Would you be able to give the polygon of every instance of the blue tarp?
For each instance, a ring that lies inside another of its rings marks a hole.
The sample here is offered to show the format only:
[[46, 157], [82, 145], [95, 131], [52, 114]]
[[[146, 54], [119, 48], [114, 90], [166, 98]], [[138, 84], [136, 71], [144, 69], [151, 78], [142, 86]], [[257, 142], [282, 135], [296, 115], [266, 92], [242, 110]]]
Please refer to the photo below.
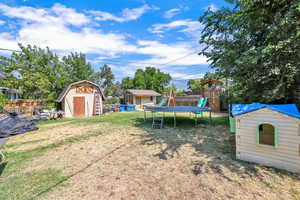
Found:
[[231, 109], [231, 115], [234, 116], [240, 115], [260, 109], [265, 108], [267, 108], [293, 117], [300, 118], [300, 114], [295, 104], [285, 104], [277, 105], [267, 104], [253, 103], [251, 104], [232, 104]]

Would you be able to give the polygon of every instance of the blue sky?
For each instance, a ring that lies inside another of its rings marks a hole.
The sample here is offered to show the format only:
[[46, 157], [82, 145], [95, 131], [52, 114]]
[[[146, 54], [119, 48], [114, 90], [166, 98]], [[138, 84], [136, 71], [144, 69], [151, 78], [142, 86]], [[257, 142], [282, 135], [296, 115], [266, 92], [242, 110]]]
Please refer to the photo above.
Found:
[[[89, 61], [98, 72], [99, 67], [106, 63], [112, 68], [117, 80], [121, 80], [124, 76], [133, 76], [136, 69], [148, 66], [154, 66], [171, 75], [174, 83], [180, 88], [185, 88], [187, 80], [203, 76], [204, 72], [211, 71], [206, 58], [195, 53], [200, 50], [201, 46], [198, 42], [203, 25], [198, 22], [199, 16], [208, 8], [214, 11], [224, 6], [228, 6], [224, 0], [162, 0], [158, 1], [136, 0], [101, 0], [95, 1], [63, 0], [59, 1], [45, 0], [0, 0], [0, 48], [18, 49], [17, 43], [36, 45], [43, 48], [47, 46], [61, 56], [65, 55], [73, 51], [85, 53]], [[183, 57], [185, 58], [166, 64], [170, 61]], [[0, 51], [1, 55], [8, 55], [8, 52]]]

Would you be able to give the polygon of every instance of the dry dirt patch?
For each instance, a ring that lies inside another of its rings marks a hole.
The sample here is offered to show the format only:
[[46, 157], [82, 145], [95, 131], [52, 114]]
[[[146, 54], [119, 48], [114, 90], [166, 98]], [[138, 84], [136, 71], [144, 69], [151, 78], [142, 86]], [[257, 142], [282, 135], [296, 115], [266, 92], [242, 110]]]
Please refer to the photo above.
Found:
[[[194, 129], [183, 134], [180, 130], [151, 130], [132, 128], [122, 129], [108, 135], [100, 136], [91, 140], [69, 146], [67, 151], [72, 152], [81, 148], [83, 151], [76, 156], [72, 156], [67, 162], [56, 165], [62, 167], [68, 165], [71, 169], [66, 169], [66, 173], [73, 173], [99, 156], [104, 158], [67, 180], [68, 186], [55, 188], [42, 199], [85, 199], [89, 200], [100, 199], [199, 199], [298, 199], [300, 190], [299, 180], [291, 178], [288, 174], [275, 173], [267, 169], [258, 167], [256, 172], [246, 164], [233, 160], [229, 154], [225, 154], [219, 149], [224, 147], [224, 142], [221, 138], [228, 138], [226, 131], [221, 127], [211, 127], [211, 129]], [[48, 156], [50, 160], [61, 155], [61, 149]], [[216, 128], [226, 132], [220, 132], [216, 133]], [[115, 151], [111, 151], [121, 146], [123, 146]], [[79, 162], [74, 163], [77, 157]]]
[[[66, 138], [80, 136], [97, 130], [101, 130], [101, 127], [106, 125], [103, 125], [103, 123], [95, 124], [87, 126], [85, 125], [80, 125], [80, 126], [68, 123], [64, 123], [64, 125], [58, 124], [58, 127], [53, 124], [49, 125], [45, 125], [46, 127], [42, 127], [42, 130], [40, 130], [19, 136], [18, 137], [14, 137], [9, 140], [8, 145], [19, 143], [23, 145], [17, 145], [12, 148], [10, 148], [7, 150], [16, 152], [17, 151], [22, 151], [35, 148], [39, 146], [44, 146], [66, 139]], [[39, 142], [34, 142], [37, 141]]]
[[79, 137], [97, 132], [101, 134], [71, 143], [65, 143], [55, 148], [48, 149], [42, 154], [31, 160], [25, 168], [25, 172], [43, 171], [49, 168], [62, 171], [64, 176], [69, 177], [63, 184], [53, 187], [49, 185], [48, 190], [41, 194], [38, 199], [76, 200], [81, 199], [91, 200], [96, 199], [175, 199], [262, 199], [300, 199], [300, 177], [292, 174], [234, 160], [231, 141], [232, 137], [228, 132], [228, 128], [224, 126], [203, 126], [198, 128], [182, 129], [168, 129], [156, 130], [140, 127], [119, 125], [104, 122], [97, 124], [80, 125], [68, 124], [61, 126], [48, 126], [49, 130], [41, 129], [38, 133], [23, 135], [21, 139], [15, 138], [12, 142], [30, 141], [40, 139], [45, 139], [39, 143], [26, 144], [16, 147], [13, 151], [35, 148], [41, 145], [43, 146], [66, 140], [71, 137]]

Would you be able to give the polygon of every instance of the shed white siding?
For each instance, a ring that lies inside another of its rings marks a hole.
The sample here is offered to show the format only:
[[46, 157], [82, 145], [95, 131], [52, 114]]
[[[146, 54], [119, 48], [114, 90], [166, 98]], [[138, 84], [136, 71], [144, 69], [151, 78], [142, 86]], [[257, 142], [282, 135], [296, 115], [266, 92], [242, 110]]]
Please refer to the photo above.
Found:
[[[142, 109], [144, 105], [145, 106], [149, 106], [157, 104], [156, 103], [156, 96], [154, 96], [153, 95], [152, 100], [151, 102], [151, 97], [149, 96], [134, 96], [133, 99], [133, 104], [137, 105], [137, 106], [138, 109]], [[137, 98], [141, 98], [141, 104], [137, 104]]]
[[[277, 112], [266, 108], [262, 109], [245, 114], [236, 117], [237, 122], [236, 139], [236, 155], [238, 159], [247, 161], [260, 163], [264, 165], [271, 166], [283, 169], [294, 172], [300, 173], [300, 151], [299, 153], [300, 137], [299, 130], [300, 120], [296, 118], [283, 114]], [[263, 123], [271, 124], [277, 127], [278, 133], [278, 146], [274, 147], [270, 146], [257, 144], [256, 135], [258, 126]]]
[[[93, 116], [94, 97], [94, 94], [96, 90], [95, 88], [93, 93], [76, 93], [76, 87], [72, 87], [66, 95], [63, 101], [64, 101], [64, 107], [65, 117], [73, 117], [74, 115], [74, 109], [73, 98], [76, 97], [85, 97], [85, 117], [88, 117]], [[101, 112], [100, 114], [102, 114], [103, 110], [102, 102], [102, 98], [100, 98]]]

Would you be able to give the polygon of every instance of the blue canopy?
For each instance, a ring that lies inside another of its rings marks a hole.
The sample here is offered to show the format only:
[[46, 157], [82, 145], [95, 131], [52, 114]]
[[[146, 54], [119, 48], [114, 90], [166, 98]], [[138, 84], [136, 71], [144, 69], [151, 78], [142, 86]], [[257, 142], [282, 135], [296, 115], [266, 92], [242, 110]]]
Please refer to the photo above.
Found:
[[251, 104], [232, 104], [231, 109], [231, 114], [232, 116], [236, 116], [244, 114], [250, 112], [264, 108], [267, 108], [278, 112], [284, 114], [297, 118], [300, 118], [300, 114], [295, 104], [285, 104], [277, 105], [267, 104], [253, 103]]

